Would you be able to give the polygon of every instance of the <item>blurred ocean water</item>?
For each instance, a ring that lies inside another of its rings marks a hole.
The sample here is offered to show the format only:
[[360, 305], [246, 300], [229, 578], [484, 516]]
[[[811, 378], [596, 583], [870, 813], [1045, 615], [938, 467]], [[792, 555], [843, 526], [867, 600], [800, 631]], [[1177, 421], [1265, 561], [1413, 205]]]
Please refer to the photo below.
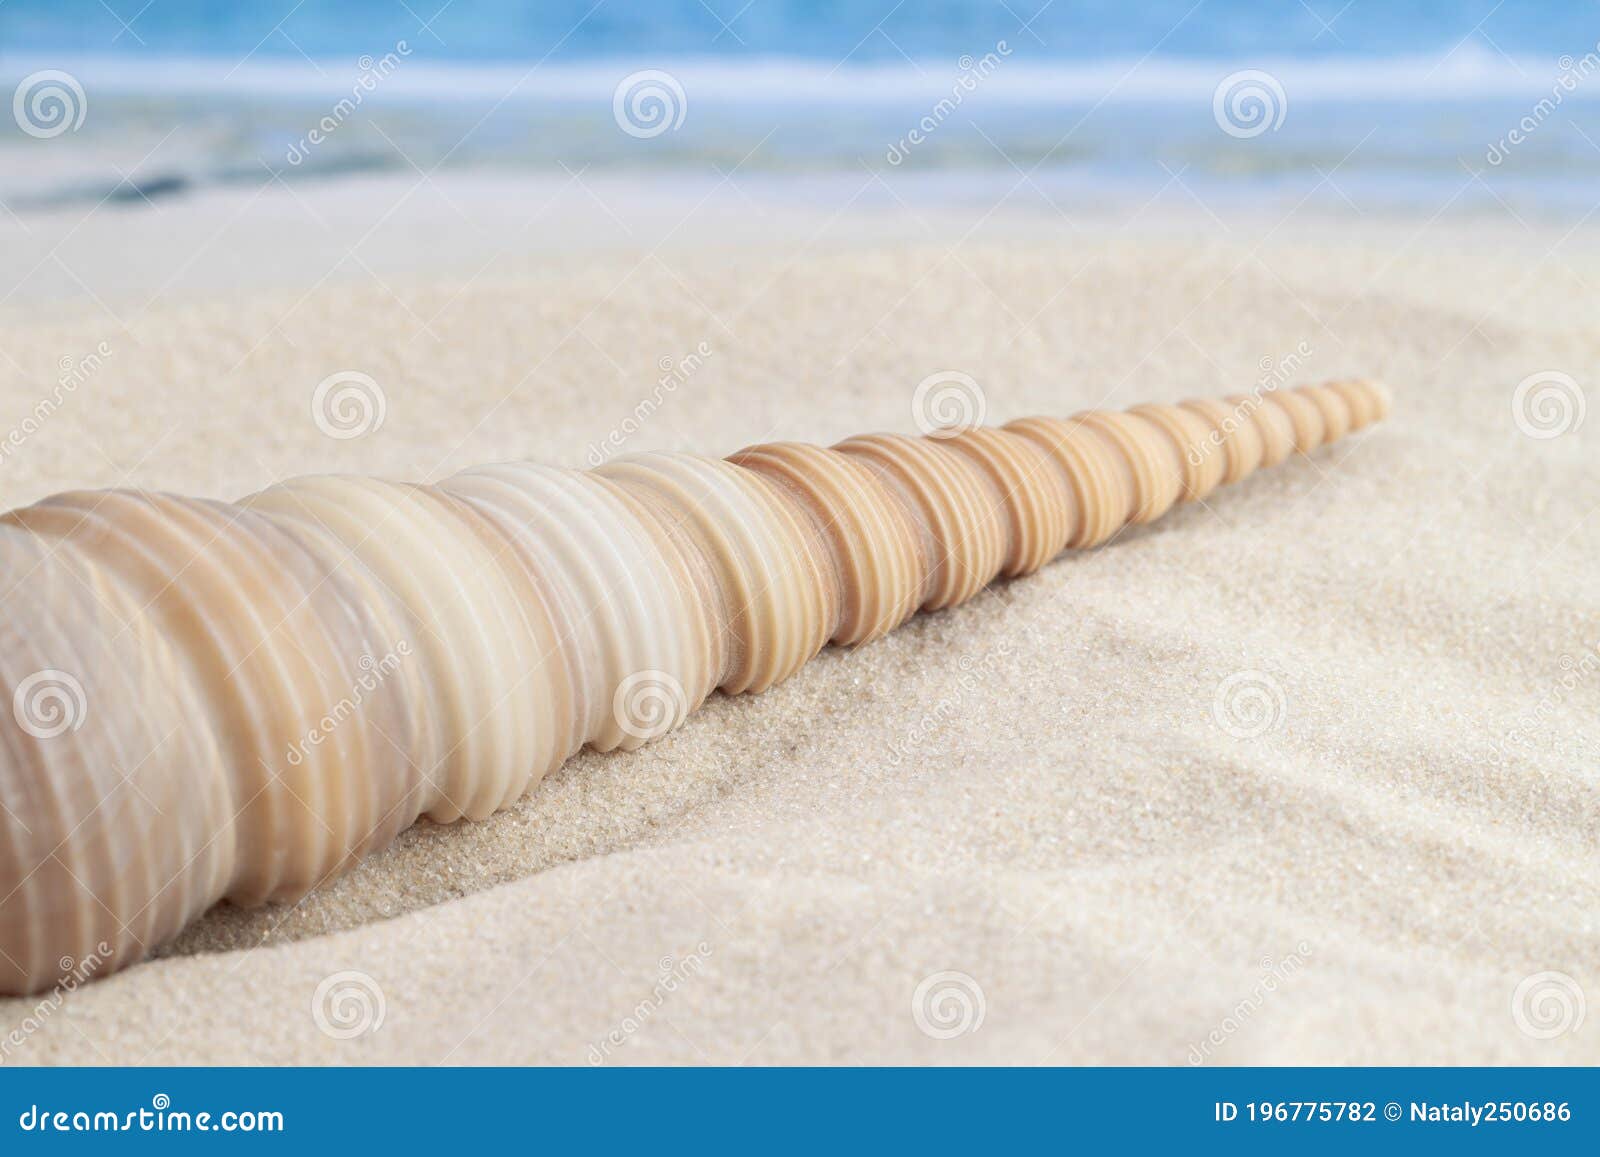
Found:
[[619, 56], [724, 57], [782, 56], [823, 61], [896, 62], [950, 58], [1005, 36], [1052, 59], [1138, 58], [1148, 54], [1181, 59], [1223, 59], [1239, 54], [1371, 58], [1433, 52], [1477, 32], [1510, 56], [1556, 56], [1596, 37], [1597, 14], [1591, 5], [1564, 0], [1415, 0], [1407, 3], [1274, 0], [1053, 0], [753, 0], [602, 0], [406, 0], [317, 0], [224, 4], [208, 0], [9, 0], [0, 7], [0, 45], [17, 52], [112, 53], [130, 57], [209, 57], [234, 61], [246, 53], [269, 57], [338, 59], [405, 37], [432, 48], [438, 58], [468, 61], [572, 61]]
[[15, 213], [108, 196], [133, 203], [213, 185], [332, 179], [355, 173], [461, 168], [575, 170], [591, 167], [794, 176], [872, 172], [921, 196], [982, 197], [1019, 180], [1054, 200], [1138, 195], [1177, 182], [1200, 198], [1309, 197], [1336, 209], [1478, 207], [1570, 214], [1587, 212], [1600, 168], [1600, 8], [1548, 0], [1411, 4], [1162, 0], [1140, 4], [1030, 0], [906, 3], [674, 0], [646, 5], [590, 0], [523, 5], [501, 0], [318, 0], [232, 6], [179, 0], [12, 0], [0, 5], [0, 76], [14, 116], [0, 121], [0, 197]]

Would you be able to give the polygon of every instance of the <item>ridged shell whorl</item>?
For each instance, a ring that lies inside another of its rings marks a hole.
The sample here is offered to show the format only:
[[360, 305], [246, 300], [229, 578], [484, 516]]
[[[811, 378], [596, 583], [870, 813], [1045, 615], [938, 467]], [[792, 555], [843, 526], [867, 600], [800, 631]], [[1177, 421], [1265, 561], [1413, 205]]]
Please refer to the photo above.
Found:
[[141, 958], [221, 899], [247, 904], [296, 899], [426, 815], [442, 821], [483, 818], [508, 805], [583, 746], [630, 749], [676, 726], [713, 691], [760, 691], [791, 675], [827, 643], [862, 645], [916, 613], [961, 604], [998, 577], [1031, 574], [1066, 549], [1101, 545], [1121, 530], [1385, 416], [1389, 395], [1374, 382], [1342, 381], [1319, 386], [907, 437], [869, 434], [826, 448], [790, 442], [751, 447], [723, 460], [682, 453], [641, 453], [586, 472], [514, 462], [471, 469], [431, 486], [338, 476], [296, 478], [233, 504], [132, 491], [66, 493], [0, 517], [0, 682], [12, 695], [12, 714], [0, 727], [0, 993], [35, 992], [65, 975], [102, 975]]

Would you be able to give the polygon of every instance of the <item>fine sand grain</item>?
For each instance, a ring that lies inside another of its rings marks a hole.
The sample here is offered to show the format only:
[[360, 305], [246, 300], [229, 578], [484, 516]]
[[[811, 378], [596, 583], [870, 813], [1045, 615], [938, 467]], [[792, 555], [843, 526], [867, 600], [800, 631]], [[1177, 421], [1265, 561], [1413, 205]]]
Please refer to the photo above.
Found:
[[[1246, 483], [855, 652], [831, 650], [767, 695], [713, 699], [678, 732], [633, 754], [581, 754], [511, 810], [481, 824], [417, 826], [393, 847], [293, 907], [215, 911], [158, 959], [56, 999], [0, 1002], [6, 1063], [402, 1062], [1459, 1063], [1600, 1062], [1600, 1008], [1578, 1023], [1575, 989], [1600, 1001], [1600, 579], [1600, 417], [1559, 438], [1530, 438], [1513, 419], [1513, 390], [1531, 373], [1561, 369], [1593, 392], [1600, 261], [1554, 232], [1514, 225], [1328, 225], [1272, 236], [1198, 227], [1092, 231], [1043, 243], [1000, 240], [712, 253], [681, 247], [496, 273], [334, 279], [147, 306], [117, 300], [29, 307], [12, 300], [0, 328], [0, 425], [19, 425], [61, 370], [105, 341], [112, 353], [0, 462], [0, 502], [15, 506], [58, 488], [133, 484], [232, 497], [293, 473], [334, 470], [431, 479], [476, 462], [524, 456], [576, 467], [656, 389], [660, 360], [711, 351], [623, 446], [730, 452], [754, 441], [913, 429], [909, 398], [926, 374], [957, 368], [982, 384], [991, 420], [1251, 389], [1266, 363], [1297, 357], [1296, 381], [1370, 373], [1394, 385], [1396, 409], [1385, 425]], [[346, 368], [372, 375], [388, 400], [382, 429], [353, 441], [327, 439], [309, 417], [312, 386]], [[325, 1033], [312, 1006], [321, 982], [350, 969], [382, 997], [382, 1024], [352, 1040]], [[1218, 693], [1244, 683], [1268, 717], [1231, 718]], [[942, 1014], [971, 1030], [944, 1040]]]

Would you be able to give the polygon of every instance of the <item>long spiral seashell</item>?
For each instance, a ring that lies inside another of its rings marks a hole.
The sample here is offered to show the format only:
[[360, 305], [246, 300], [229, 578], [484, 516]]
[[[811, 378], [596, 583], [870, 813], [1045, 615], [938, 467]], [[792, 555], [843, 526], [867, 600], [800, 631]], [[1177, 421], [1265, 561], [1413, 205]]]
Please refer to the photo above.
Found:
[[0, 688], [13, 692], [12, 718], [0, 724], [0, 992], [37, 991], [94, 954], [97, 976], [137, 960], [223, 898], [245, 905], [294, 899], [389, 841], [420, 817], [481, 819], [508, 805], [583, 746], [630, 749], [676, 725], [713, 691], [760, 691], [789, 676], [828, 642], [851, 646], [882, 636], [920, 609], [937, 610], [968, 600], [997, 577], [1032, 573], [1066, 549], [1099, 546], [1120, 530], [1383, 417], [1390, 402], [1381, 385], [1349, 380], [1318, 386], [909, 437], [880, 433], [826, 448], [789, 442], [751, 447], [726, 459], [648, 452], [583, 472], [517, 462], [470, 469], [433, 486], [334, 476], [296, 478], [233, 504], [140, 491], [68, 492], [0, 517]]

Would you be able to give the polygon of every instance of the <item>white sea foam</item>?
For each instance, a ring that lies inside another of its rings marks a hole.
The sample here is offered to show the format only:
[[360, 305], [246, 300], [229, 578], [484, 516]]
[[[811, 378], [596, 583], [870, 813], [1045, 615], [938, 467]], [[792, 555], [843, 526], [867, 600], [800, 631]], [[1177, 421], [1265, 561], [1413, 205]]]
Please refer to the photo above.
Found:
[[[1510, 59], [1471, 44], [1431, 52], [1383, 57], [1234, 57], [1211, 60], [1169, 58], [1072, 60], [1041, 58], [1019, 43], [1002, 68], [984, 82], [985, 103], [1209, 102], [1220, 78], [1245, 67], [1273, 74], [1294, 101], [1460, 101], [1546, 92], [1561, 68], [1556, 59]], [[622, 58], [558, 64], [458, 62], [434, 63], [422, 49], [387, 80], [376, 100], [610, 102], [619, 78], [644, 67], [671, 73], [697, 103], [915, 104], [947, 93], [958, 60], [836, 66], [796, 58]], [[340, 94], [359, 67], [355, 59], [318, 62], [254, 59], [243, 62], [206, 58], [44, 57], [0, 56], [0, 83], [10, 83], [41, 68], [63, 69], [98, 93], [181, 94], [203, 93], [314, 98]]]

